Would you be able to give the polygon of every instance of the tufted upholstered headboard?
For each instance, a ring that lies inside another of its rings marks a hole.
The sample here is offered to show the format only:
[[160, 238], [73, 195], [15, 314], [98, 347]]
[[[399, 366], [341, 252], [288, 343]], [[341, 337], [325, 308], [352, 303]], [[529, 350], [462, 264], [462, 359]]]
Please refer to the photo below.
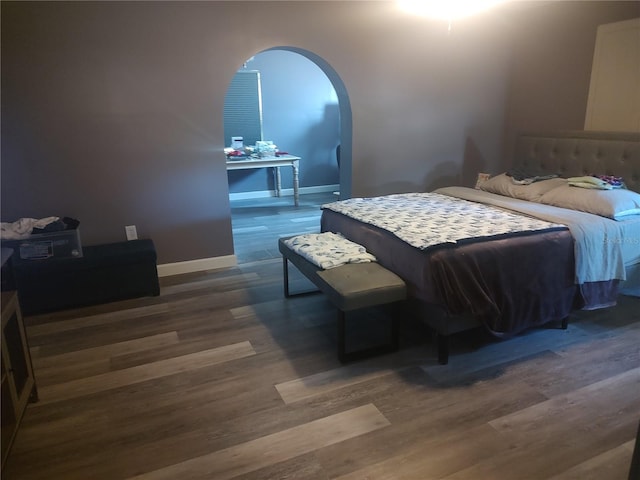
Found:
[[518, 136], [512, 165], [533, 168], [555, 173], [563, 177], [579, 176], [593, 174], [613, 175], [622, 177], [630, 190], [640, 192], [640, 133], [603, 132], [589, 131], [567, 131], [548, 133], [525, 133]]

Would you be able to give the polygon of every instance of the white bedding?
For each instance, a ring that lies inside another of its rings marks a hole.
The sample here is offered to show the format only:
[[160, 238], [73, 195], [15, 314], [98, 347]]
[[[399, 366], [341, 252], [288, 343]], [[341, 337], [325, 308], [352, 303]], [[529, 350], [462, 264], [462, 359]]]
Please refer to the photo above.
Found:
[[349, 263], [362, 263], [375, 262], [377, 258], [366, 251], [364, 247], [347, 239], [340, 234], [331, 232], [318, 233], [304, 234], [292, 237], [284, 241], [287, 246], [295, 252], [322, 269], [334, 268]]
[[536, 217], [547, 221], [560, 223], [568, 226], [575, 240], [576, 282], [581, 283], [612, 280], [626, 280], [625, 268], [640, 263], [640, 216], [635, 216], [623, 221], [618, 221], [592, 214], [525, 201], [464, 187], [445, 187], [435, 191], [442, 194], [508, 209]]

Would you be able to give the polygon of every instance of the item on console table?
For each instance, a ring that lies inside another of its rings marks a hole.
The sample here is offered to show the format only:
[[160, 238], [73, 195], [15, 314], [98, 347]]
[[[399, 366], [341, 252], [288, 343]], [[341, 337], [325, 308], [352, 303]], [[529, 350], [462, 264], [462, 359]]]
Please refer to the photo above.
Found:
[[82, 258], [82, 249], [78, 227], [80, 223], [78, 220], [68, 217], [48, 217], [44, 219], [39, 219], [22, 218], [12, 223], [2, 222], [2, 246], [13, 250], [15, 254], [12, 258], [12, 262], [17, 263], [23, 261], [42, 260], [54, 257], [59, 258]]
[[263, 158], [264, 157], [270, 157], [276, 155], [277, 147], [272, 141], [257, 141], [255, 150], [259, 157]]

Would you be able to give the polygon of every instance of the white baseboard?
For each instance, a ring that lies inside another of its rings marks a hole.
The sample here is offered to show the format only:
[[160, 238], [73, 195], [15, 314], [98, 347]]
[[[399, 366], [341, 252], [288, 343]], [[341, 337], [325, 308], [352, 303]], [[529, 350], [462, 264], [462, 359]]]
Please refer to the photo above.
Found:
[[[207, 258], [159, 265], [157, 267], [159, 277], [164, 277], [174, 275], [226, 268], [232, 267], [237, 265], [237, 259], [235, 255], [224, 256]], [[230, 200], [235, 200], [256, 198], [275, 197], [275, 191], [255, 191], [247, 192], [231, 193], [229, 196]], [[305, 194], [333, 192], [339, 189], [339, 185], [335, 184], [333, 185], [326, 185], [303, 187], [299, 188], [299, 194]], [[293, 188], [280, 190], [283, 196], [293, 196]]]
[[257, 198], [262, 198], [275, 197], [275, 191], [252, 191], [250, 192], [244, 192], [230, 193], [229, 198], [231, 201], [236, 200], [252, 199]]
[[159, 277], [163, 277], [187, 273], [190, 273], [232, 267], [237, 265], [237, 259], [235, 255], [229, 255], [225, 256], [215, 257], [158, 265], [157, 268]]
[[[230, 200], [238, 200], [271, 197], [276, 197], [276, 192], [272, 190], [267, 190], [265, 191], [255, 191], [231, 193], [229, 195]], [[332, 192], [340, 189], [338, 183], [333, 185], [324, 185], [305, 187], [299, 187], [299, 194], [307, 194]], [[281, 196], [293, 196], [294, 193], [293, 188], [285, 188], [281, 190]]]

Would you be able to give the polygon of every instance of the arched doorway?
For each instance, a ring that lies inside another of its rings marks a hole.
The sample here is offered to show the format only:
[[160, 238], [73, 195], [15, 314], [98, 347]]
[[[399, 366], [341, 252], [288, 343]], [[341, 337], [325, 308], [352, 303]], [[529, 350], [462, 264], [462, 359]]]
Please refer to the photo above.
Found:
[[[299, 208], [293, 207], [292, 168], [281, 167], [282, 198], [275, 198], [275, 179], [270, 169], [228, 171], [235, 254], [239, 263], [278, 256], [277, 237], [319, 229], [320, 204], [337, 199], [334, 192], [339, 191], [341, 198], [347, 198], [351, 191], [351, 109], [345, 86], [333, 68], [313, 53], [292, 47], [275, 47], [263, 51], [248, 59], [236, 78], [251, 71], [259, 72], [262, 94], [263, 140], [271, 140], [282, 150], [301, 157], [299, 173], [300, 196], [301, 200]], [[340, 145], [340, 163], [336, 157], [336, 149]], [[247, 256], [247, 248], [260, 250]], [[309, 207], [315, 201], [315, 211], [310, 212]], [[287, 231], [287, 219], [294, 224]], [[280, 208], [278, 216], [273, 213]]]
[[301, 55], [307, 58], [317, 65], [324, 73], [330, 81], [337, 96], [340, 126], [339, 128], [340, 160], [339, 172], [340, 198], [351, 198], [352, 172], [351, 164], [352, 154], [352, 114], [350, 102], [346, 86], [338, 74], [332, 66], [321, 57], [307, 50], [295, 47], [286, 47], [275, 47], [269, 50], [283, 50], [293, 52]]

